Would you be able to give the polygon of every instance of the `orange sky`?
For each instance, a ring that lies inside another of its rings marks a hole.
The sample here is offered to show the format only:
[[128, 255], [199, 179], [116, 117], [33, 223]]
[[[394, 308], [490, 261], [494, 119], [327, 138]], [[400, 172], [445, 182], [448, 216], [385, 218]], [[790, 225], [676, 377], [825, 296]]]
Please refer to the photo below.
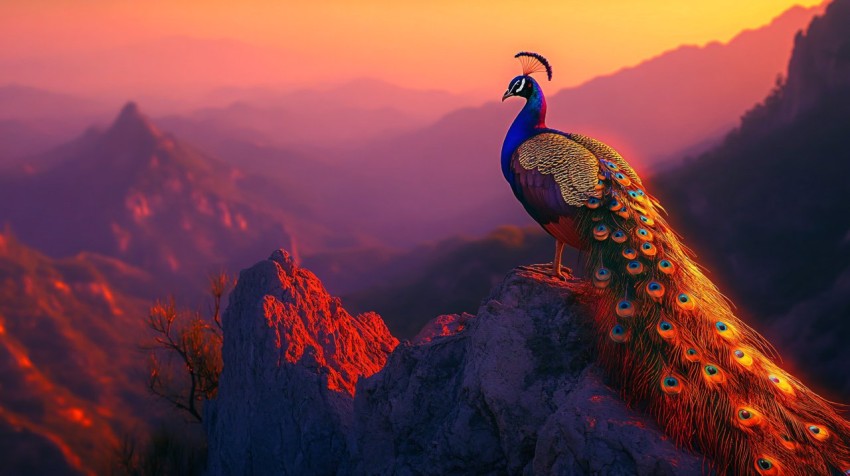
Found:
[[167, 36], [239, 40], [259, 49], [257, 62], [278, 64], [257, 65], [255, 71], [241, 63], [244, 74], [223, 81], [251, 83], [261, 82], [307, 86], [314, 82], [335, 82], [368, 75], [411, 87], [482, 92], [501, 88], [518, 69], [511, 55], [521, 49], [537, 50], [550, 58], [556, 71], [555, 84], [563, 88], [635, 63], [681, 44], [702, 44], [714, 40], [726, 41], [743, 29], [761, 26], [794, 4], [813, 6], [822, 0], [682, 0], [450, 1], [444, 0], [407, 2], [396, 0], [302, 2], [274, 0], [235, 1], [213, 0], [1, 0], [0, 5], [0, 59], [64, 55], [66, 59], [77, 53], [143, 43]]

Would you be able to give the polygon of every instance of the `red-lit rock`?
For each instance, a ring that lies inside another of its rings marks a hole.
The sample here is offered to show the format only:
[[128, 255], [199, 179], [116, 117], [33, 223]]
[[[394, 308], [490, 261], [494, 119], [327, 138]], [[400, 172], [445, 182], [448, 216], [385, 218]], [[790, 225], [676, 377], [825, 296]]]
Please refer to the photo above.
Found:
[[[608, 388], [593, 360], [593, 341], [582, 306], [577, 302], [582, 287], [519, 271], [512, 272], [485, 300], [476, 317], [467, 314], [440, 316], [430, 323], [413, 342], [402, 343], [386, 358], [396, 344], [376, 314], [352, 318], [326, 293], [314, 275], [298, 268], [285, 253], [276, 252], [271, 259], [243, 272], [225, 317], [224, 371], [217, 401], [210, 404], [206, 422], [210, 445], [209, 475], [341, 474], [346, 475], [399, 474], [642, 474], [646, 475], [701, 474], [702, 458], [676, 448], [649, 418], [627, 408], [615, 392]], [[348, 391], [359, 378], [353, 399]]]
[[387, 356], [398, 343], [378, 316], [372, 313], [352, 316], [342, 308], [339, 299], [330, 296], [315, 275], [297, 266], [288, 253], [279, 249], [269, 258], [242, 272], [223, 318], [224, 332], [223, 356], [224, 364], [217, 400], [209, 403], [205, 421], [209, 438], [210, 474], [334, 474], [348, 458], [347, 440], [352, 412], [352, 399], [358, 379], [371, 375], [384, 367]]

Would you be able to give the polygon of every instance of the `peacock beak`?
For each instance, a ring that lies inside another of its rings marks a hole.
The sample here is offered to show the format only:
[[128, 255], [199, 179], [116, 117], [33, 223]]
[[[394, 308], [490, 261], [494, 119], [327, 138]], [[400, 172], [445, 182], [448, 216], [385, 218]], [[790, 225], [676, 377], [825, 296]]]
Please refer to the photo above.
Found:
[[503, 102], [509, 97], [513, 96], [513, 95], [510, 89], [509, 89], [503, 94], [502, 101]]

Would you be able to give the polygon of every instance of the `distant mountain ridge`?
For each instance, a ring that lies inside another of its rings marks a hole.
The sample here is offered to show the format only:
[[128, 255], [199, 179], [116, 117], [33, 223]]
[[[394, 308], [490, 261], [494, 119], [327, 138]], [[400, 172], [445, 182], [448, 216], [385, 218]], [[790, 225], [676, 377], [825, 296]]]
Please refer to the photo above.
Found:
[[142, 114], [133, 102], [126, 105], [107, 131], [91, 131], [74, 142], [52, 152], [28, 160], [21, 171], [0, 175], [0, 221], [7, 223], [24, 241], [53, 256], [67, 256], [83, 251], [92, 251], [116, 257], [150, 271], [162, 272], [166, 276], [179, 272], [201, 275], [211, 271], [208, 266], [222, 266], [239, 260], [240, 255], [255, 246], [296, 245], [290, 228], [301, 222], [297, 205], [273, 207], [239, 186], [244, 177], [240, 171], [187, 145], [157, 128]]
[[148, 303], [140, 297], [153, 287], [153, 278], [142, 271], [111, 259], [91, 254], [83, 254], [60, 260], [53, 260], [22, 244], [8, 232], [0, 235], [0, 374], [0, 436], [2, 443], [3, 472], [9, 474], [102, 474], [106, 462], [123, 434], [143, 425], [143, 419], [152, 415], [143, 383], [146, 375], [145, 361], [133, 351], [146, 329], [143, 318]]
[[[542, 84], [548, 94], [547, 124], [561, 130], [590, 134], [618, 149], [644, 176], [676, 152], [700, 142], [707, 146], [712, 138], [719, 140], [735, 123], [742, 112], [767, 94], [789, 59], [794, 32], [806, 25], [819, 8], [797, 8], [790, 10], [763, 28], [742, 33], [725, 45], [714, 44], [703, 47], [683, 47], [607, 77], [595, 79], [579, 87], [555, 92], [544, 80]], [[357, 176], [365, 171], [362, 180], [340, 183], [335, 189], [345, 196], [342, 224], [353, 217], [390, 243], [409, 243], [444, 238], [448, 229], [455, 233], [481, 234], [505, 224], [525, 225], [530, 222], [505, 185], [498, 162], [501, 142], [522, 101], [516, 100], [453, 111], [433, 125], [412, 133], [384, 138], [337, 158], [342, 176]], [[409, 217], [403, 227], [385, 217]]]
[[825, 4], [808, 8], [794, 6], [761, 28], [744, 30], [726, 43], [712, 42], [702, 46], [685, 45], [609, 75], [595, 78], [577, 87], [559, 91], [549, 98], [551, 126], [599, 137], [608, 137], [606, 141], [628, 153], [629, 160], [643, 171], [668, 166], [665, 162], [678, 158], [681, 151], [701, 141], [712, 138], [718, 141], [737, 124], [740, 114], [770, 91], [777, 77], [785, 71], [791, 54], [794, 35], [825, 9]]
[[850, 387], [846, 378], [850, 356], [846, 343], [850, 338], [850, 300], [847, 292], [850, 273], [849, 204], [846, 198], [846, 178], [850, 172], [850, 49], [850, 0], [833, 0], [823, 16], [814, 19], [806, 32], [797, 36], [785, 84], [775, 89], [763, 102], [746, 113], [740, 125], [722, 144], [681, 167], [654, 178], [655, 190], [670, 213], [671, 222], [700, 256], [700, 262], [714, 272], [724, 291], [771, 337], [774, 344], [795, 362], [805, 367], [815, 388], [824, 387], [826, 394], [845, 403], [850, 397]]

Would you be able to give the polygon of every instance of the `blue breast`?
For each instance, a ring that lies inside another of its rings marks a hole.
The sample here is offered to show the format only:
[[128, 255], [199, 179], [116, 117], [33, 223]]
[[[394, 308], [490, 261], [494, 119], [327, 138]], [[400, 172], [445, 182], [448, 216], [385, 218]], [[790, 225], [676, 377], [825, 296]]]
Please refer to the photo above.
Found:
[[534, 83], [534, 92], [531, 97], [527, 99], [526, 104], [516, 117], [509, 129], [504, 140], [501, 155], [501, 165], [503, 174], [507, 181], [514, 187], [514, 178], [511, 168], [511, 160], [514, 153], [521, 144], [535, 135], [548, 131], [545, 124], [546, 104], [545, 98], [540, 91], [539, 85], [532, 79], [528, 78]]

